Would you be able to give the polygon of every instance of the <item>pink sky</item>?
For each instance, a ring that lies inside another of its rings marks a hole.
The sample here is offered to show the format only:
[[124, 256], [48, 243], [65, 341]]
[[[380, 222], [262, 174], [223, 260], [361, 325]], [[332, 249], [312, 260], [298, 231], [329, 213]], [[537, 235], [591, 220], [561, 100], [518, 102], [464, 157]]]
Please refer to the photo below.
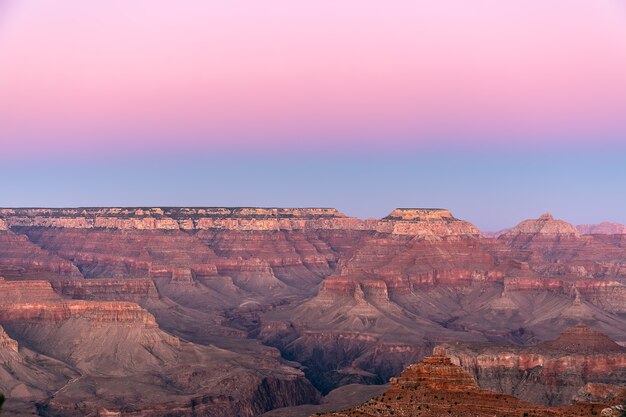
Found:
[[372, 149], [393, 144], [399, 147], [436, 146], [435, 142], [480, 144], [501, 141], [511, 144], [615, 143], [626, 138], [626, 2], [619, 0], [447, 0], [417, 1], [321, 0], [209, 1], [113, 0], [94, 2], [75, 0], [0, 0], [0, 138], [3, 156], [62, 147], [90, 152], [111, 150], [123, 145], [143, 149], [193, 148], [226, 149], [261, 146], [276, 150], [287, 145], [299, 149], [335, 145]]

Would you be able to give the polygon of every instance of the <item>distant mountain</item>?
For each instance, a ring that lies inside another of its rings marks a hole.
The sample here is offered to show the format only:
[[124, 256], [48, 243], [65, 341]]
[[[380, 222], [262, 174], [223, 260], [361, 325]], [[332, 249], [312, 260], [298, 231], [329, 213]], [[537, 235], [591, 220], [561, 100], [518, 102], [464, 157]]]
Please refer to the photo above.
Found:
[[582, 234], [590, 235], [595, 234], [613, 235], [617, 235], [626, 234], [626, 225], [621, 224], [617, 223], [605, 222], [593, 225], [589, 224], [585, 224], [576, 226], [577, 230]]

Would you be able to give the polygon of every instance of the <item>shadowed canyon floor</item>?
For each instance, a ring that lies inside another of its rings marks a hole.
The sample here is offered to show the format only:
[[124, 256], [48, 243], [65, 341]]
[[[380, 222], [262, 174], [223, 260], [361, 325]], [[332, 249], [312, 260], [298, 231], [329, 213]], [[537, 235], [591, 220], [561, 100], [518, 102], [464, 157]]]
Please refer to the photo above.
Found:
[[[574, 226], [546, 214], [488, 238], [471, 224], [442, 209], [397, 209], [383, 219], [362, 220], [346, 216], [333, 209], [227, 208], [78, 208], [74, 209], [0, 209], [0, 347], [0, 390], [8, 395], [7, 410], [49, 416], [82, 416], [108, 412], [131, 416], [254, 416], [278, 408], [320, 402], [321, 396], [348, 384], [383, 384], [435, 350], [461, 365], [483, 387], [545, 405], [567, 404], [573, 399], [610, 399], [626, 381], [623, 348], [593, 331], [599, 331], [621, 344], [626, 341], [626, 236], [618, 225]], [[555, 377], [564, 362], [576, 364], [565, 377]], [[588, 341], [572, 351], [573, 340]]]

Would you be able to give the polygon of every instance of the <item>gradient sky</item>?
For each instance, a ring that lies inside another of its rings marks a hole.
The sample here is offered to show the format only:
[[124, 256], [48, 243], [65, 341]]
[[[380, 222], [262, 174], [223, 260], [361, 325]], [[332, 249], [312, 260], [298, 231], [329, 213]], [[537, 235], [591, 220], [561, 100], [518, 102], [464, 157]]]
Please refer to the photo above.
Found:
[[333, 0], [302, 1], [284, 0], [178, 0], [111, 0], [93, 3], [82, 0], [0, 0], [0, 206], [147, 205], [219, 205], [334, 206], [351, 215], [380, 217], [398, 206], [445, 206], [484, 229], [498, 229], [549, 210], [573, 223], [626, 220], [626, 0], [413, 0], [409, 1]]

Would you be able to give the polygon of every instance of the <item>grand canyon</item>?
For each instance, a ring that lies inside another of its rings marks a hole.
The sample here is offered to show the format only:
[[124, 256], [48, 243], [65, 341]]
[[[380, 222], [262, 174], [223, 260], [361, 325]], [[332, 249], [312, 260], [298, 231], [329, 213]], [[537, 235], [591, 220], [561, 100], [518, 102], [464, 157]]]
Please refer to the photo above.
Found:
[[[348, 409], [367, 417], [383, 409], [399, 415], [438, 415], [444, 409], [453, 415], [486, 415], [500, 403], [508, 405], [503, 415], [521, 415], [521, 408], [536, 416], [594, 412], [617, 406], [626, 388], [626, 233], [618, 225], [575, 226], [546, 214], [496, 234], [482, 232], [468, 221], [457, 219], [449, 210], [400, 208], [381, 219], [361, 220], [327, 208], [162, 208], [0, 208], [0, 391], [7, 397], [4, 414], [14, 416], [213, 416], [217, 417], [294, 416]], [[353, 399], [333, 406], [332, 398]]]
[[0, 0], [0, 417], [626, 417], [626, 45], [626, 3], [614, 0], [474, 0], [170, 1]]

